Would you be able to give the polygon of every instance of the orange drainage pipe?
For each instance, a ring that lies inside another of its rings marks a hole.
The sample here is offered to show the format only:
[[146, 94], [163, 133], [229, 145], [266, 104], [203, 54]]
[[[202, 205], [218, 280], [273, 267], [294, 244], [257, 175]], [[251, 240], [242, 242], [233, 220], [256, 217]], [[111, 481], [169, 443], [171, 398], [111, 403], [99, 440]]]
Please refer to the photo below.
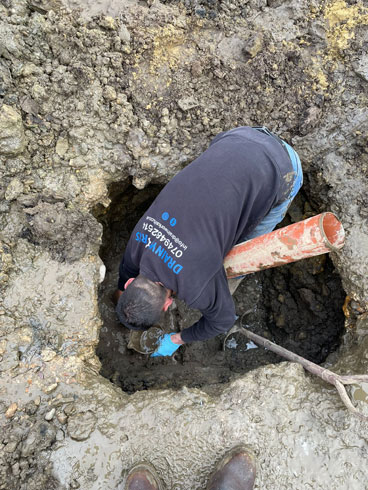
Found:
[[239, 244], [232, 248], [224, 260], [224, 267], [228, 278], [233, 278], [265, 269], [282, 265], [310, 257], [338, 250], [344, 246], [345, 233], [341, 223], [333, 213], [326, 212], [318, 215]]

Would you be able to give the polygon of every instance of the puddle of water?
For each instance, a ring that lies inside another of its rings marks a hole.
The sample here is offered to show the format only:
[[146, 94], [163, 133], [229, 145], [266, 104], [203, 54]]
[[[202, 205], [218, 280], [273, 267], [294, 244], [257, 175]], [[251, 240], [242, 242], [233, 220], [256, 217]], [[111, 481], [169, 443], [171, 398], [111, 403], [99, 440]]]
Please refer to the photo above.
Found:
[[361, 383], [358, 385], [352, 385], [351, 390], [351, 395], [353, 400], [356, 401], [362, 401], [367, 403], [368, 401], [368, 383]]

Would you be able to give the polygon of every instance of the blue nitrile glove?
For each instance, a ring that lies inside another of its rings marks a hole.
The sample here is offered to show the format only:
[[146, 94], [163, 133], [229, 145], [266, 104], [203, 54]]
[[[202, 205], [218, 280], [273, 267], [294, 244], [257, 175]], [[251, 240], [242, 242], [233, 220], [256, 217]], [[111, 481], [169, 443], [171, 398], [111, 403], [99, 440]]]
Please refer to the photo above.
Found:
[[181, 344], [176, 344], [171, 341], [171, 336], [175, 334], [174, 333], [170, 334], [166, 334], [162, 337], [161, 338], [158, 344], [157, 350], [149, 357], [170, 356], [179, 348]]

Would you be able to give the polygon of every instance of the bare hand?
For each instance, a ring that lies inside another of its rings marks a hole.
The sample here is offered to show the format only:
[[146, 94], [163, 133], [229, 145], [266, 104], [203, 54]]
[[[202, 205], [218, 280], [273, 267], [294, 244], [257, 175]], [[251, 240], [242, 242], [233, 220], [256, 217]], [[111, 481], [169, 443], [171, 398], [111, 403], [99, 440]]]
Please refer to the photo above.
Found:
[[185, 343], [182, 339], [180, 333], [178, 333], [171, 336], [171, 341], [175, 344], [179, 344], [181, 345]]

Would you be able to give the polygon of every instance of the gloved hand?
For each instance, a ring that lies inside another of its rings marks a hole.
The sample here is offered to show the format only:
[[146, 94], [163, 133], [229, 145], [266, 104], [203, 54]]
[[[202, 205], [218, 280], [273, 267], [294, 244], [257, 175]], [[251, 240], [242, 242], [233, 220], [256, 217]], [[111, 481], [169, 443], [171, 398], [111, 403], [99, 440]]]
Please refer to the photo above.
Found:
[[162, 337], [161, 338], [158, 344], [157, 350], [149, 357], [170, 356], [180, 347], [180, 344], [176, 344], [171, 341], [171, 336], [175, 334], [174, 333], [170, 334], [166, 334]]

